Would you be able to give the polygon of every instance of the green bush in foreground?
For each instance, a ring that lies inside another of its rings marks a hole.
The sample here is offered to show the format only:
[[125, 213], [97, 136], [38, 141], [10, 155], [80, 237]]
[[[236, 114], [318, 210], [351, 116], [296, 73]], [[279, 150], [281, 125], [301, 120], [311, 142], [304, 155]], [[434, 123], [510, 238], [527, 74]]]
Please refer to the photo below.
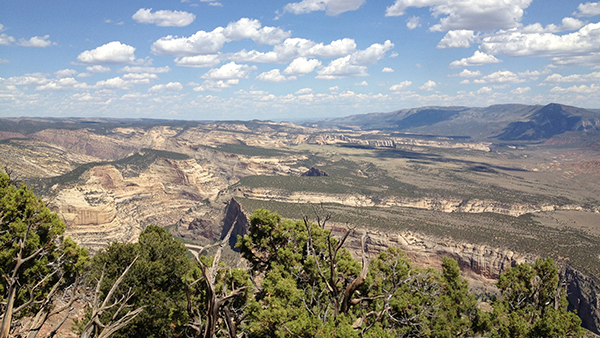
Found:
[[[54, 300], [60, 296], [69, 305], [62, 310], [68, 309], [75, 295], [67, 290], [77, 286], [78, 275], [87, 261], [89, 253], [69, 238], [64, 237], [65, 226], [55, 213], [51, 212], [33, 192], [24, 185], [17, 186], [6, 173], [0, 173], [0, 338], [21, 335], [34, 338], [48, 318], [57, 314]], [[21, 320], [25, 317], [30, 317], [26, 320]]]
[[503, 296], [492, 304], [494, 309], [493, 314], [485, 314], [482, 319], [482, 323], [490, 332], [490, 337], [522, 338], [529, 337], [580, 337], [584, 335], [584, 331], [581, 327], [581, 319], [571, 312], [567, 312], [566, 290], [561, 286], [558, 275], [558, 270], [552, 259], [549, 258], [545, 260], [539, 259], [532, 265], [522, 264], [510, 269], [505, 273], [501, 275], [497, 284]]

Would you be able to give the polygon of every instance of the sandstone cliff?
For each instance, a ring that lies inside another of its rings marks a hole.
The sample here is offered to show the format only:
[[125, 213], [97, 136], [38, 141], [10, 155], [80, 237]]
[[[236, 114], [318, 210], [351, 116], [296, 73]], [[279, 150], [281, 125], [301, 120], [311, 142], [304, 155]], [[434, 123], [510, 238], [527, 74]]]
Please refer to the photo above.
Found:
[[445, 212], [450, 213], [454, 212], [475, 213], [495, 213], [513, 216], [520, 216], [526, 214], [546, 211], [571, 210], [598, 212], [597, 208], [586, 208], [576, 205], [558, 205], [530, 203], [532, 204], [506, 203], [490, 200], [481, 200], [477, 199], [467, 200], [452, 198], [430, 198], [426, 197], [416, 198], [393, 196], [375, 200], [367, 196], [352, 194], [332, 194], [313, 192], [292, 192], [280, 189], [239, 187], [234, 190], [235, 196], [261, 200], [294, 203], [336, 203], [349, 206], [374, 207], [403, 207]]

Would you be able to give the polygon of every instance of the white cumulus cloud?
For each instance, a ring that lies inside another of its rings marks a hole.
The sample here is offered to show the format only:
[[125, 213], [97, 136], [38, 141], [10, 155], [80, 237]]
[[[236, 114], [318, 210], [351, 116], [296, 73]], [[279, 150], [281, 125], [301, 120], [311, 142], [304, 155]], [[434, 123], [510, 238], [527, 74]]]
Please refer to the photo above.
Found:
[[420, 87], [418, 88], [422, 90], [430, 91], [434, 90], [437, 86], [436, 82], [429, 80]]
[[535, 23], [524, 27], [519, 30], [524, 33], [552, 33], [565, 31], [576, 30], [584, 26], [585, 22], [574, 18], [568, 17], [562, 18], [562, 25], [558, 26], [554, 24], [550, 24], [544, 27], [539, 23]]
[[488, 94], [492, 92], [493, 91], [492, 88], [485, 86], [483, 87], [478, 90], [477, 89], [477, 94]]
[[71, 77], [75, 76], [78, 72], [76, 70], [70, 69], [62, 69], [64, 70], [60, 70], [54, 73], [57, 79], [58, 78], [64, 78]]
[[1, 33], [3, 34], [0, 34], [0, 45], [9, 45], [16, 41], [15, 40], [14, 37], [10, 36], [5, 33]]
[[222, 48], [225, 43], [245, 39], [251, 39], [260, 44], [276, 45], [291, 35], [291, 33], [275, 27], [263, 27], [258, 20], [253, 20], [246, 18], [242, 18], [236, 22], [229, 23], [227, 27], [217, 27], [212, 32], [199, 31], [189, 37], [180, 37], [171, 35], [161, 38], [153, 43], [151, 47], [152, 52], [156, 55], [170, 55], [180, 57], [201, 55], [204, 54], [215, 54]]
[[61, 78], [56, 80], [53, 80], [46, 84], [38, 86], [34, 89], [37, 91], [66, 91], [71, 90], [84, 89], [89, 88], [87, 84], [79, 82], [70, 76], [65, 78]]
[[192, 56], [177, 58], [174, 61], [177, 66], [189, 67], [202, 68], [208, 68], [216, 66], [220, 63], [220, 58], [218, 54], [208, 54], [206, 55], [200, 55]]
[[475, 37], [474, 31], [470, 30], [453, 30], [446, 33], [446, 34], [438, 44], [436, 48], [466, 48], [471, 46], [474, 41], [476, 36]]
[[260, 81], [266, 82], [277, 83], [296, 80], [296, 76], [290, 76], [286, 77], [286, 76], [281, 74], [279, 69], [274, 69], [269, 71], [261, 73], [256, 78]]
[[231, 87], [239, 84], [239, 79], [230, 79], [228, 80], [220, 80], [216, 81], [212, 80], [207, 80], [203, 82], [203, 84], [193, 88], [194, 91], [198, 91], [202, 92], [207, 91], [214, 91], [218, 92]]
[[318, 11], [325, 11], [328, 16], [335, 16], [348, 11], [358, 10], [365, 2], [365, 0], [304, 0], [296, 3], [288, 3], [283, 9], [283, 13], [303, 14]]
[[558, 87], [558, 86], [551, 89], [550, 92], [557, 93], [573, 93], [582, 94], [595, 93], [600, 91], [600, 85], [594, 84], [589, 85], [591, 86], [583, 85], [577, 86], [573, 86], [566, 88]]
[[[301, 39], [295, 40], [302, 44], [306, 43], [311, 46], [305, 49], [300, 46], [297, 50], [301, 55], [311, 57], [322, 57], [329, 58], [336, 57], [348, 54], [352, 52], [356, 49], [356, 44], [354, 40], [347, 38], [336, 40], [332, 41], [330, 44], [326, 45], [323, 43], [319, 43], [317, 44], [309, 40]], [[287, 39], [291, 42], [294, 41], [291, 39]], [[292, 49], [297, 46], [293, 46]], [[289, 46], [284, 46], [285, 48]], [[277, 51], [277, 47], [275, 50]]]
[[471, 66], [480, 66], [485, 64], [494, 63], [498, 63], [502, 61], [498, 59], [495, 56], [484, 53], [480, 51], [475, 51], [474, 55], [470, 57], [459, 60], [454, 61], [450, 63], [450, 68], [459, 68]]
[[452, 74], [448, 76], [455, 77], [455, 76], [462, 77], [468, 77], [466, 78], [478, 77], [482, 75], [481, 71], [471, 71], [467, 69], [464, 69], [464, 70], [457, 74]]
[[351, 55], [341, 58], [336, 59], [330, 62], [329, 65], [318, 71], [316, 78], [330, 80], [351, 77], [368, 76], [367, 70], [367, 66], [360, 65], [353, 63]]
[[491, 31], [497, 29], [506, 29], [520, 26], [520, 23], [526, 8], [528, 8], [532, 0], [443, 0], [396, 0], [394, 4], [388, 7], [386, 11], [386, 16], [399, 16], [404, 15], [407, 9], [411, 7], [420, 8], [429, 7], [433, 18], [440, 18], [438, 23], [430, 27], [430, 31], [445, 31], [467, 29], [465, 30], [486, 31]]
[[303, 88], [299, 90], [294, 94], [299, 95], [304, 95], [309, 94], [313, 92], [313, 89], [309, 88]]
[[97, 82], [94, 86], [95, 89], [122, 90], [130, 89], [132, 88], [132, 84], [128, 81], [125, 80], [120, 77], [115, 77], [106, 80], [100, 81]]
[[474, 80], [473, 82], [482, 84], [493, 83], [505, 84], [510, 83], [520, 83], [526, 80], [521, 77], [513, 72], [506, 70], [498, 71], [488, 75], [482, 77], [482, 78]]
[[524, 94], [530, 91], [532, 89], [529, 87], [518, 87], [511, 91], [511, 93], [519, 95]]
[[286, 68], [283, 72], [283, 74], [288, 75], [294, 75], [307, 74], [312, 72], [317, 67], [322, 65], [321, 61], [314, 59], [308, 59], [305, 57], [298, 57], [291, 62]]
[[79, 63], [88, 64], [95, 64], [99, 65], [104, 64], [131, 64], [135, 62], [135, 48], [117, 41], [113, 41], [96, 48], [96, 49], [85, 51], [78, 55], [77, 60]]
[[177, 82], [170, 82], [166, 84], [167, 85], [163, 84], [155, 85], [148, 90], [150, 92], [155, 92], [174, 91], [179, 91], [183, 89], [183, 85], [181, 83]]
[[93, 65], [95, 66], [90, 66], [86, 67], [86, 71], [92, 73], [103, 73], [110, 72], [111, 70], [110, 68], [105, 66], [99, 65]]
[[389, 89], [389, 90], [394, 91], [401, 91], [407, 88], [412, 85], [412, 82], [410, 81], [404, 81], [398, 84], [394, 85], [392, 85]]
[[594, 72], [586, 74], [572, 74], [567, 76], [563, 76], [559, 74], [553, 74], [547, 77], [544, 81], [547, 82], [585, 82], [600, 81], [600, 72]]
[[382, 70], [383, 73], [393, 73], [394, 71], [394, 69], [388, 67], [384, 67]]
[[152, 8], [148, 9], [140, 8], [132, 17], [132, 19], [139, 23], [150, 24], [155, 24], [161, 27], [182, 27], [187, 26], [193, 22], [196, 17], [194, 14], [182, 11], [159, 10], [153, 13], [151, 12]]
[[381, 44], [376, 43], [364, 50], [356, 51], [350, 55], [333, 60], [325, 67], [317, 72], [318, 74], [316, 78], [329, 80], [350, 77], [368, 76], [367, 70], [367, 66], [374, 64], [385, 56], [386, 52], [391, 49], [395, 45], [388, 40]]
[[162, 67], [142, 66], [124, 66], [124, 67], [118, 70], [118, 72], [123, 73], [167, 73], [171, 70], [169, 66]]
[[329, 44], [319, 43], [306, 39], [300, 38], [287, 38], [280, 44], [274, 46], [273, 51], [268, 52], [250, 51], [243, 50], [239, 52], [226, 56], [231, 60], [238, 62], [278, 63], [290, 62], [298, 57], [315, 58], [331, 58], [345, 56], [356, 51], [356, 42], [352, 39], [346, 38], [333, 41]]
[[158, 76], [154, 73], [129, 73], [123, 75], [122, 78], [124, 80], [131, 84], [148, 84], [152, 81], [150, 80], [158, 79]]
[[584, 66], [589, 65], [596, 65], [600, 55], [600, 23], [591, 23], [582, 27], [578, 31], [562, 35], [551, 33], [524, 33], [520, 31], [506, 31], [490, 36], [484, 38], [482, 43], [479, 48], [484, 53], [495, 55], [501, 54], [513, 57], [551, 57], [551, 62], [555, 65], [561, 66], [576, 65]]
[[572, 14], [581, 17], [590, 17], [598, 15], [600, 15], [600, 2], [588, 2], [584, 3], [580, 3], [578, 7], [578, 11]]
[[247, 78], [250, 72], [258, 68], [255, 66], [250, 66], [242, 64], [236, 64], [235, 62], [231, 62], [224, 65], [219, 68], [213, 68], [203, 75], [202, 76], [203, 79], [212, 80], [217, 80], [236, 79]]
[[1, 79], [0, 77], [0, 82], [4, 84], [11, 85], [19, 85], [23, 86], [30, 85], [42, 85], [48, 83], [50, 80], [47, 79], [48, 74], [40, 73], [29, 73], [21, 76], [17, 76], [6, 79]]
[[236, 41], [246, 39], [253, 39], [257, 44], [275, 45], [290, 37], [291, 32], [282, 30], [282, 29], [274, 27], [263, 27], [259, 20], [246, 18], [242, 18], [235, 22], [229, 23], [227, 27], [223, 30], [223, 34], [229, 41]]
[[50, 35], [46, 35], [42, 37], [36, 36], [33, 37], [28, 40], [21, 38], [17, 44], [17, 45], [25, 47], [29, 47], [44, 48], [56, 43], [51, 42], [49, 39]]
[[227, 40], [223, 34], [222, 35], [223, 28], [219, 27], [211, 32], [199, 31], [189, 37], [168, 36], [161, 38], [153, 43], [151, 47], [152, 53], [156, 55], [169, 55], [182, 57], [185, 56], [192, 56], [202, 54], [213, 54], [219, 51]]
[[420, 26], [420, 17], [414, 16], [407, 20], [406, 25], [409, 30], [412, 30]]

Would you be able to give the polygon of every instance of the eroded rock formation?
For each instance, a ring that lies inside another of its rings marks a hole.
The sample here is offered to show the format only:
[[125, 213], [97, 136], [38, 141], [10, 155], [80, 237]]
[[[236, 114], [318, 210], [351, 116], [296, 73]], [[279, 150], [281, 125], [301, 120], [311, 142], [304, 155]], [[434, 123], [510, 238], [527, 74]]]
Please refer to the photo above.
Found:
[[504, 203], [491, 200], [481, 200], [477, 199], [467, 200], [455, 198], [415, 198], [392, 196], [383, 198], [379, 200], [375, 200], [363, 195], [323, 193], [313, 192], [308, 193], [300, 192], [292, 192], [280, 189], [239, 187], [234, 192], [235, 196], [263, 200], [293, 203], [336, 203], [348, 206], [375, 207], [401, 207], [446, 212], [482, 213], [486, 212], [502, 214], [516, 217], [529, 213], [563, 210], [572, 210], [596, 212], [596, 208], [586, 208], [576, 205], [568, 205]]

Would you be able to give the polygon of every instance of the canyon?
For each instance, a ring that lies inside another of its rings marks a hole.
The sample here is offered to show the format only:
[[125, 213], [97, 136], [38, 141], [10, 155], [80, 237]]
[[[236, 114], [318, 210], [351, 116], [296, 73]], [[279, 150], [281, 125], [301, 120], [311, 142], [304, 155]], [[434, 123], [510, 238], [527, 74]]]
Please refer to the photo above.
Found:
[[[372, 257], [392, 244], [404, 250], [415, 264], [439, 268], [444, 255], [455, 258], [476, 294], [494, 294], [497, 276], [509, 267], [541, 257], [553, 257], [560, 266], [568, 291], [571, 308], [577, 310], [587, 330], [600, 333], [600, 199], [600, 152], [594, 120], [588, 113], [574, 129], [536, 140], [524, 139], [507, 115], [507, 107], [486, 110], [455, 110], [459, 113], [438, 115], [433, 109], [405, 111], [395, 114], [411, 123], [393, 130], [376, 129], [375, 117], [316, 122], [301, 124], [265, 121], [217, 122], [107, 119], [0, 119], [0, 163], [14, 178], [28, 184], [67, 225], [67, 234], [94, 253], [113, 241], [132, 242], [149, 223], [164, 227], [188, 245], [203, 245], [218, 240], [234, 225], [234, 235], [243, 235], [253, 209], [264, 207], [292, 219], [313, 218], [316, 205], [332, 215], [331, 228], [337, 235], [353, 227], [348, 249], [359, 253], [361, 235], [367, 233], [367, 249]], [[544, 125], [542, 107], [517, 107], [518, 117], [531, 116], [531, 128]], [[497, 114], [496, 129], [467, 128], [464, 122], [470, 115], [477, 127], [487, 114]], [[427, 125], [423, 116], [455, 116], [449, 120], [434, 119]], [[443, 132], [458, 122], [464, 126], [455, 133]], [[350, 124], [354, 121], [370, 121], [372, 127]], [[579, 110], [564, 107], [561, 114], [570, 114]], [[551, 106], [545, 109], [554, 115], [560, 107]], [[312, 170], [328, 174], [302, 176]]]

